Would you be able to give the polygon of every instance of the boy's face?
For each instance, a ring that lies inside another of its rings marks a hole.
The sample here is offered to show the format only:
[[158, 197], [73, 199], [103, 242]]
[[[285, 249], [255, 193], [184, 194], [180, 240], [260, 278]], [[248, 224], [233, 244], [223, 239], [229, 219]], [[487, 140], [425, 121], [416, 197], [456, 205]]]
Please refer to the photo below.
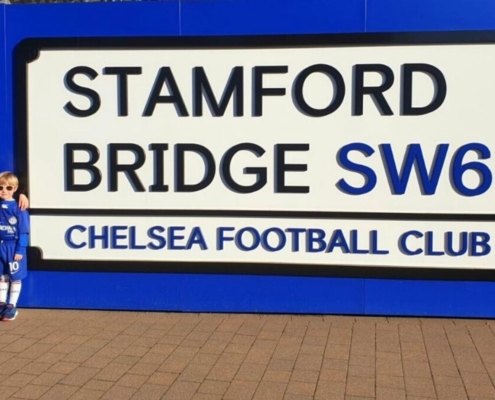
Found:
[[13, 196], [16, 191], [18, 187], [10, 184], [7, 182], [0, 182], [0, 199], [5, 200], [12, 200]]

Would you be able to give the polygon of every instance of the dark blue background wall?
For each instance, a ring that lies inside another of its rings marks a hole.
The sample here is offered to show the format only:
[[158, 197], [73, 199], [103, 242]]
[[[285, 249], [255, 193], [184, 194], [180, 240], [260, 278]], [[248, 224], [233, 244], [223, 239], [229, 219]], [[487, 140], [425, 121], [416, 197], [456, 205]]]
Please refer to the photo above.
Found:
[[[12, 169], [14, 165], [13, 140], [15, 129], [12, 118], [12, 49], [24, 38], [37, 37], [227, 35], [370, 32], [485, 30], [495, 29], [495, 2], [488, 0], [286, 0], [243, 0], [173, 1], [145, 2], [0, 6], [0, 37], [4, 41], [5, 51], [0, 51], [0, 170]], [[479, 282], [262, 276], [241, 275], [101, 273], [48, 272], [32, 271], [24, 286], [20, 305], [26, 307], [131, 309], [195, 311], [283, 312], [491, 317], [495, 316], [495, 282]]]

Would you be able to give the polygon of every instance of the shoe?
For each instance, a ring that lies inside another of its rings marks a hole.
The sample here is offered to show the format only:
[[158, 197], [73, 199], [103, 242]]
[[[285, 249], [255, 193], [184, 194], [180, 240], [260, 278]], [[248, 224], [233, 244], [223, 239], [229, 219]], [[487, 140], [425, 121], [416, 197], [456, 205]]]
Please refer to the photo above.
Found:
[[5, 313], [7, 309], [7, 304], [5, 303], [0, 303], [0, 320], [2, 320]]
[[14, 321], [18, 314], [17, 308], [12, 305], [8, 305], [6, 308], [5, 313], [4, 311], [2, 320], [5, 321]]

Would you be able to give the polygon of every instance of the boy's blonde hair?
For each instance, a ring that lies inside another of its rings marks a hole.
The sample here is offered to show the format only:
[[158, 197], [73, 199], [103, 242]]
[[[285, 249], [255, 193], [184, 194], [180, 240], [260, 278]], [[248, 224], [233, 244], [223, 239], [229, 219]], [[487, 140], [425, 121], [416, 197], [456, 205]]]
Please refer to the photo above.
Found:
[[8, 185], [12, 185], [13, 186], [18, 187], [19, 183], [19, 181], [16, 175], [9, 171], [4, 172], [0, 173], [0, 183], [4, 183]]

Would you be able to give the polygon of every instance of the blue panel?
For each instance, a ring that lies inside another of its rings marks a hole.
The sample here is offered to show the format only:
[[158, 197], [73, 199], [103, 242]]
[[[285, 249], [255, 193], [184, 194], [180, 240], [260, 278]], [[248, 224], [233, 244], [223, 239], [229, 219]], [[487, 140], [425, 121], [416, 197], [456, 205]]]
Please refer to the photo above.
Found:
[[23, 287], [19, 303], [20, 307], [72, 308], [93, 309], [159, 310], [176, 311], [182, 309], [180, 304], [183, 277], [178, 274], [147, 274], [91, 273], [31, 271], [27, 279], [23, 281]]
[[7, 101], [6, 99], [8, 83], [5, 75], [6, 61], [6, 52], [3, 50], [5, 46], [5, 16], [6, 8], [5, 4], [0, 4], [0, 45], [2, 49], [0, 52], [0, 130], [1, 134], [0, 147], [0, 171], [9, 170], [13, 169], [13, 151], [11, 135], [6, 135], [9, 125], [7, 121], [8, 117], [7, 110]]
[[8, 32], [8, 40], [11, 45], [27, 37], [102, 36], [134, 36], [179, 35], [179, 15], [180, 9], [178, 0], [165, 1], [143, 4], [139, 2], [107, 3], [44, 4], [35, 6], [29, 5], [18, 5], [7, 8]]
[[467, 30], [488, 30], [495, 29], [495, 2], [491, 0], [403, 0], [367, 0], [366, 32], [394, 32], [417, 31], [444, 31]]
[[364, 280], [360, 279], [266, 276], [188, 275], [184, 280], [183, 307], [185, 311], [254, 312], [305, 313], [321, 313], [358, 314], [364, 312]]
[[366, 314], [373, 315], [435, 316], [468, 317], [480, 317], [491, 318], [495, 317], [495, 282], [470, 282], [448, 281], [420, 281], [410, 280], [406, 281], [370, 279], [366, 283]]
[[[36, 37], [226, 35], [255, 35], [366, 32], [477, 30], [495, 29], [495, 2], [487, 0], [289, 0], [282, 2], [275, 0], [223, 0], [189, 1], [173, 1], [8, 6], [0, 5], [0, 37], [5, 48], [0, 53], [0, 133], [0, 170], [13, 168], [12, 73], [11, 51], [23, 38]], [[24, 285], [20, 306], [34, 307], [227, 312], [273, 312], [447, 316], [495, 317], [495, 282], [412, 281], [384, 279], [321, 278], [232, 275], [44, 272], [32, 271]]]
[[348, 32], [364, 32], [365, 6], [365, 0], [347, 0], [343, 1], [315, 0], [289, 0], [282, 2], [275, 0], [239, 0], [233, 1], [215, 0], [207, 1], [182, 1], [181, 17], [182, 25], [181, 31], [182, 35], [247, 35], [313, 33]]

